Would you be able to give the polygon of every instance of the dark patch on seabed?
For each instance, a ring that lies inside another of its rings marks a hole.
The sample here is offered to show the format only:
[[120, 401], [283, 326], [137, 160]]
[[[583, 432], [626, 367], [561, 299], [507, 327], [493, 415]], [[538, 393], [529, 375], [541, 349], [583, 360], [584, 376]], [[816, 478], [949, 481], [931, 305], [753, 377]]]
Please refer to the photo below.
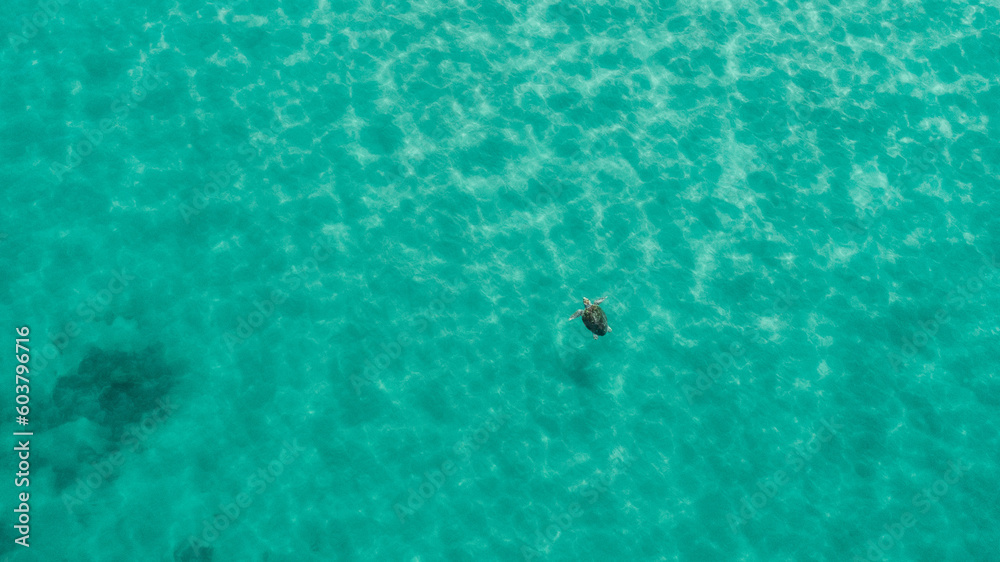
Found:
[[192, 546], [189, 541], [184, 541], [175, 549], [174, 556], [175, 562], [210, 562], [213, 560], [214, 550], [211, 546], [202, 546], [197, 548]]
[[[49, 429], [84, 418], [101, 427], [106, 441], [98, 450], [89, 445], [80, 445], [74, 455], [80, 462], [89, 459], [97, 461], [116, 451], [140, 451], [145, 436], [141, 426], [147, 418], [160, 424], [171, 411], [168, 394], [181, 371], [181, 365], [168, 363], [164, 356], [162, 344], [156, 344], [137, 352], [124, 352], [91, 347], [73, 374], [62, 377], [57, 381], [52, 397], [53, 409]], [[57, 488], [62, 489], [74, 482], [78, 475], [79, 466], [88, 466], [78, 462], [72, 466], [53, 466]]]
[[163, 399], [172, 386], [175, 378], [175, 372], [164, 359], [162, 345], [155, 345], [138, 352], [107, 351], [97, 347], [90, 348], [74, 374], [59, 379], [53, 392], [56, 425], [71, 422], [80, 417], [84, 417], [97, 424], [110, 430], [111, 440], [118, 440], [127, 424], [139, 422], [144, 414], [156, 408], [159, 400]]

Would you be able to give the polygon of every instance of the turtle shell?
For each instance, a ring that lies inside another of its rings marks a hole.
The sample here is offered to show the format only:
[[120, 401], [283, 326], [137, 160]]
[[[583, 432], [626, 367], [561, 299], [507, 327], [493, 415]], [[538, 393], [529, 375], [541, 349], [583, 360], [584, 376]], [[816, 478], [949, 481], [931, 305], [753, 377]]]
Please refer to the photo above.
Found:
[[607, 333], [608, 329], [607, 319], [602, 309], [597, 305], [592, 305], [586, 308], [582, 316], [584, 324], [590, 331], [599, 336], [603, 336]]

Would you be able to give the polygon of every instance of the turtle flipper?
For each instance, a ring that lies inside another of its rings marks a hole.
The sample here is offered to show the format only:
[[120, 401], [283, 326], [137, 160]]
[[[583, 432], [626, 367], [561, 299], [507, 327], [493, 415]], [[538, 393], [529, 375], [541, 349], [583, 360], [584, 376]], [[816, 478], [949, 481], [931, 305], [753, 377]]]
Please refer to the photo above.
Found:
[[597, 340], [598, 339], [598, 335], [596, 334], [594, 334], [593, 337], [593, 339]]
[[598, 304], [598, 305], [607, 299], [609, 297], [603, 297], [595, 301], [594, 302], [593, 304]]
[[581, 316], [585, 311], [584, 309], [581, 309], [577, 311], [567, 320], [573, 320]]

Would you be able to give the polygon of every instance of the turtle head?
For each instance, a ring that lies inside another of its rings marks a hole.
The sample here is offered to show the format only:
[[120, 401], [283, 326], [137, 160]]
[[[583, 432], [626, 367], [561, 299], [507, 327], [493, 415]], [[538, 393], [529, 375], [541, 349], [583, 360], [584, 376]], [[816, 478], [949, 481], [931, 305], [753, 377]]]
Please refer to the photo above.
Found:
[[583, 300], [584, 305], [587, 307], [591, 306], [591, 302], [588, 298], [584, 297]]

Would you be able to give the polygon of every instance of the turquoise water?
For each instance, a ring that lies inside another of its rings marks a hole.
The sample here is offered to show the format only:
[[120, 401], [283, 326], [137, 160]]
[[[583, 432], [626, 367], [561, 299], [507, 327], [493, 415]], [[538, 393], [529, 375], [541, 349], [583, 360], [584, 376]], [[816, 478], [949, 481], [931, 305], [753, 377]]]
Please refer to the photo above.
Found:
[[[30, 327], [30, 422], [16, 426], [13, 384], [5, 388], [5, 431], [31, 431], [30, 486], [15, 488], [16, 453], [4, 454], [4, 560], [302, 561], [855, 560], [1000, 560], [997, 354], [1000, 289], [997, 207], [1000, 172], [1000, 13], [996, 2], [572, 3], [423, 2], [363, 5], [345, 2], [14, 2], [5, 5], [0, 60], [2, 326], [12, 352], [18, 326]], [[585, 297], [602, 298], [612, 331], [595, 342], [580, 320], [566, 321]], [[15, 544], [17, 492], [30, 492], [30, 548]], [[9, 351], [1, 361], [9, 375], [17, 362]]]

